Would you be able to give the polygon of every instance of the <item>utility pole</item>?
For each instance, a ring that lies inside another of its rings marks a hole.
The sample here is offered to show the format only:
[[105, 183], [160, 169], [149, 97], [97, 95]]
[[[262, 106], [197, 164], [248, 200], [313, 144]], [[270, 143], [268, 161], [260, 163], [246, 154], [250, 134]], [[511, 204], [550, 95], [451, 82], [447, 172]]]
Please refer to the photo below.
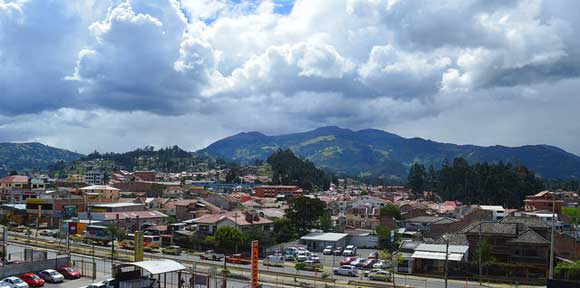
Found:
[[483, 253], [482, 245], [483, 245], [481, 237], [482, 230], [482, 226], [483, 222], [482, 221], [479, 225], [479, 231], [478, 235], [479, 241], [478, 239], [479, 249], [478, 257], [479, 267], [479, 283], [481, 286], [482, 272], [482, 251]]
[[444, 268], [445, 270], [445, 288], [448, 288], [448, 263], [449, 247], [449, 243], [445, 236], [445, 235], [442, 237], [446, 244], [446, 251]]
[[556, 193], [552, 192], [552, 219], [551, 232], [550, 249], [549, 270], [549, 279], [553, 279], [553, 269], [554, 249], [554, 236], [555, 216], [555, 194]]

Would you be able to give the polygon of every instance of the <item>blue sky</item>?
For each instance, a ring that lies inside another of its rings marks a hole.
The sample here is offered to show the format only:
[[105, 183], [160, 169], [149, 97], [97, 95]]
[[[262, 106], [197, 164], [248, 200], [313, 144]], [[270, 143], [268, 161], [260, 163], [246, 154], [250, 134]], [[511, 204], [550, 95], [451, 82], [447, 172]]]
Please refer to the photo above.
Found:
[[178, 145], [191, 150], [202, 148], [216, 140], [243, 131], [259, 131], [269, 134], [295, 132], [331, 125], [355, 129], [378, 128], [407, 137], [420, 137], [461, 144], [500, 145], [551, 144], [580, 155], [580, 114], [576, 112], [580, 104], [580, 41], [578, 37], [580, 2], [560, 0], [451, 0], [447, 1], [343, 0], [314, 1], [146, 0], [26, 1], [0, 0], [0, 141], [36, 141], [81, 152], [100, 151], [124, 151], [147, 145], [161, 146]]

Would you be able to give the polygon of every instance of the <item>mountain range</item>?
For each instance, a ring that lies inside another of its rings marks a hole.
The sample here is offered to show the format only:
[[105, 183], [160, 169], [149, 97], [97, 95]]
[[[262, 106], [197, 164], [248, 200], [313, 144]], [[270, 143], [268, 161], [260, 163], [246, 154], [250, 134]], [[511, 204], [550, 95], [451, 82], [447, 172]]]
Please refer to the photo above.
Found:
[[32, 142], [30, 143], [0, 143], [0, 175], [4, 175], [13, 170], [21, 172], [25, 170], [33, 171], [44, 170], [50, 165], [60, 161], [68, 162], [76, 160], [82, 157], [84, 155], [77, 153], [62, 149], [51, 147], [40, 143]]
[[580, 177], [580, 157], [556, 147], [547, 145], [528, 145], [516, 147], [494, 146], [486, 147], [471, 145], [460, 145], [437, 142], [420, 138], [405, 138], [385, 131], [374, 129], [366, 129], [357, 131], [331, 126], [305, 132], [273, 136], [268, 136], [258, 132], [247, 132], [234, 135], [215, 142], [204, 149], [197, 151], [196, 154], [238, 162], [243, 164], [252, 163], [257, 159], [264, 160], [276, 150], [290, 148], [298, 155], [315, 163], [318, 167], [327, 168], [338, 174], [377, 177], [391, 177], [405, 179], [411, 165], [416, 162], [440, 167], [445, 160], [451, 163], [455, 157], [464, 157], [469, 163], [484, 162], [507, 162], [517, 165], [525, 165], [543, 178], [561, 178]]

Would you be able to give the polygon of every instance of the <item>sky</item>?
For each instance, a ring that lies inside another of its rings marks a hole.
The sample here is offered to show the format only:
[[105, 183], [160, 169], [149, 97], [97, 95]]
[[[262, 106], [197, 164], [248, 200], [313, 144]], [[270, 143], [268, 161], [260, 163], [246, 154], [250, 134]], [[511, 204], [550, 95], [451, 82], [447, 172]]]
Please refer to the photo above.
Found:
[[200, 149], [221, 138], [245, 131], [258, 131], [268, 134], [285, 134], [331, 125], [354, 129], [378, 128], [407, 137], [420, 137], [459, 144], [502, 145], [551, 144], [580, 155], [580, 36], [580, 1], [564, 0], [322, 0], [318, 1], [176, 0], [0, 0], [0, 142], [35, 141], [84, 153], [96, 150], [121, 152], [149, 145], [160, 147], [176, 145], [189, 150]]

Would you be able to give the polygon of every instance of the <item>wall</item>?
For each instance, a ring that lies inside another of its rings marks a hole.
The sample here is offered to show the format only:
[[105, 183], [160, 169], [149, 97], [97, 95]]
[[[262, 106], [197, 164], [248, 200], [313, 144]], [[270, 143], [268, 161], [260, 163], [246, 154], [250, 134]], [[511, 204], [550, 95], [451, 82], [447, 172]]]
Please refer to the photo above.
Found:
[[378, 237], [375, 235], [364, 234], [362, 235], [349, 235], [348, 244], [354, 245], [358, 248], [376, 248], [378, 244]]
[[70, 261], [70, 257], [66, 257], [56, 258], [42, 261], [28, 262], [20, 264], [7, 265], [0, 267], [0, 278], [3, 278], [14, 275], [20, 275], [29, 272], [38, 272], [47, 269], [57, 269], [63, 266], [68, 265]]

